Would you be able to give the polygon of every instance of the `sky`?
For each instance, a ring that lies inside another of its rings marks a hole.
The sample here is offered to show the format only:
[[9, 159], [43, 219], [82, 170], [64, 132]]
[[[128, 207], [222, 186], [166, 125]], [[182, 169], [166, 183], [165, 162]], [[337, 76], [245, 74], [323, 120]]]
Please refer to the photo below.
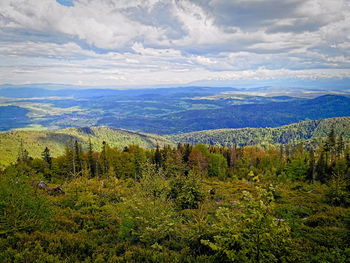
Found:
[[102, 86], [182, 85], [192, 83], [214, 83], [249, 80], [318, 79], [350, 78], [350, 0], [150, 0], [0, 0], [0, 84], [60, 83], [73, 85]]

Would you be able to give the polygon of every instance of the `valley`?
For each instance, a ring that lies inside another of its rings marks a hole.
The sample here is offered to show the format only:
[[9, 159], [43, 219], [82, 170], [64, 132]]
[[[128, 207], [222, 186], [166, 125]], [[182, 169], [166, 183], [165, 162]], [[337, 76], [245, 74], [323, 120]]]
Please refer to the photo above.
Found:
[[316, 120], [325, 118], [350, 116], [350, 92], [346, 89], [337, 90], [303, 89], [291, 89], [285, 92], [276, 92], [276, 88], [272, 87], [250, 88], [216, 87], [184, 87], [125, 90], [108, 89], [57, 90], [41, 88], [20, 87], [0, 88], [0, 119], [2, 123], [0, 131], [5, 131], [13, 129], [33, 127], [52, 130], [73, 127], [105, 126], [155, 134], [165, 135], [214, 129], [233, 128], [255, 128], [276, 127], [306, 120]]

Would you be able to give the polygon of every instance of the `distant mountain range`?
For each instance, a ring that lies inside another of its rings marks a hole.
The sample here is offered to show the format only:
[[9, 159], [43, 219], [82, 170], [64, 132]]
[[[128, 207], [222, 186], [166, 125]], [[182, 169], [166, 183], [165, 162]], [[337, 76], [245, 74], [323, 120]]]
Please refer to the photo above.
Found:
[[[162, 133], [168, 133], [187, 132], [214, 129], [231, 128], [244, 128], [275, 127], [305, 120], [315, 120], [324, 118], [350, 116], [350, 98], [346, 96], [332, 95], [325, 95], [312, 99], [301, 99], [282, 102], [273, 102], [250, 104], [237, 105], [229, 106], [217, 109], [191, 110], [181, 112], [173, 114], [166, 119], [163, 126], [169, 128], [164, 129]], [[134, 124], [138, 120], [133, 120]]]
[[214, 129], [233, 128], [255, 128], [276, 127], [306, 120], [316, 120], [326, 118], [350, 116], [350, 93], [346, 90], [330, 91], [294, 89], [288, 89], [280, 91], [275, 87], [237, 88], [223, 87], [216, 88], [208, 87], [187, 87], [148, 89], [120, 90], [106, 89], [46, 89], [38, 87], [5, 88], [0, 89], [0, 131], [5, 131], [17, 128], [38, 127], [45, 129], [60, 129], [70, 127], [83, 127], [100, 126], [166, 135]]
[[203, 96], [213, 95], [222, 92], [233, 91], [237, 91], [238, 89], [230, 87], [219, 87], [215, 88], [211, 87], [206, 87], [188, 86], [184, 87], [162, 88], [134, 89], [96, 89], [92, 88], [86, 89], [78, 89], [74, 86], [53, 86], [58, 89], [49, 89], [42, 85], [39, 87], [6, 87], [0, 88], [0, 97], [19, 98], [26, 98], [59, 97], [90, 98], [88, 97], [106, 97], [110, 96], [131, 97], [143, 95], [164, 96], [169, 96], [174, 95], [178, 96], [182, 94], [184, 96], [196, 96], [198, 95]]

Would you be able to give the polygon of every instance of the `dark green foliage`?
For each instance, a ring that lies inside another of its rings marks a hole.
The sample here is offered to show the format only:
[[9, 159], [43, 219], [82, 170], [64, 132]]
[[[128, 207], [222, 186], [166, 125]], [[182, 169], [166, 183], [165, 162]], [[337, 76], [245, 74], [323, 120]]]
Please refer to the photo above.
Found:
[[91, 140], [89, 140], [89, 145], [87, 155], [87, 164], [89, 172], [91, 177], [95, 177], [96, 175], [96, 160], [94, 158], [93, 153], [93, 149]]
[[44, 175], [47, 180], [51, 181], [52, 173], [52, 159], [49, 148], [47, 147], [45, 147], [44, 151], [42, 153], [42, 158], [45, 163], [45, 166], [43, 170]]
[[326, 141], [324, 146], [324, 150], [327, 152], [333, 152], [335, 151], [336, 141], [335, 131], [333, 127], [332, 127], [331, 131], [329, 133]]
[[310, 168], [309, 164], [307, 163], [307, 159], [300, 156], [300, 157], [293, 159], [286, 165], [286, 174], [292, 179], [305, 179], [307, 176], [308, 172]]
[[163, 159], [161, 154], [160, 152], [159, 145], [157, 144], [154, 156], [154, 163], [155, 163], [157, 168], [161, 167], [162, 165], [163, 160], [161, 159]]
[[332, 178], [329, 183], [329, 189], [326, 191], [325, 196], [325, 200], [328, 204], [336, 206], [342, 206], [349, 207], [350, 205], [350, 193], [346, 188], [350, 183], [343, 174], [333, 174]]
[[168, 195], [168, 197], [174, 201], [176, 205], [179, 209], [197, 209], [204, 198], [204, 195], [199, 182], [198, 178], [192, 174], [187, 175], [189, 176], [183, 177], [185, 176], [174, 178], [170, 183], [170, 189]]
[[109, 148], [108, 144], [104, 141], [102, 143], [102, 148], [100, 156], [100, 162], [101, 172], [103, 173], [107, 173], [109, 169], [109, 164], [107, 156], [108, 154]]
[[45, 147], [44, 151], [42, 152], [42, 156], [43, 160], [47, 163], [47, 168], [51, 169], [52, 167], [52, 158], [50, 154], [50, 149], [49, 151], [48, 147]]

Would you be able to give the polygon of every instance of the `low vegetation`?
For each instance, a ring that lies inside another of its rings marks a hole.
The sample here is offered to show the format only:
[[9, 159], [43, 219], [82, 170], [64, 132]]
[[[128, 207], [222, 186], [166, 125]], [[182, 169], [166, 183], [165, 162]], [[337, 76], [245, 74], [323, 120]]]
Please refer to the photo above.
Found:
[[[234, 146], [230, 147], [180, 144], [176, 147], [165, 146], [147, 149], [133, 144], [121, 149], [104, 142], [97, 146], [90, 142], [86, 151], [78, 140], [66, 145], [61, 156], [52, 157], [50, 147], [43, 148], [40, 157], [32, 158], [25, 147], [21, 147], [16, 163], [9, 165], [0, 172], [0, 262], [7, 262], [327, 262], [350, 262], [350, 149], [343, 138], [331, 130], [321, 144], [306, 148], [304, 144], [277, 146]], [[62, 190], [56, 192], [51, 190], [57, 187]]]

